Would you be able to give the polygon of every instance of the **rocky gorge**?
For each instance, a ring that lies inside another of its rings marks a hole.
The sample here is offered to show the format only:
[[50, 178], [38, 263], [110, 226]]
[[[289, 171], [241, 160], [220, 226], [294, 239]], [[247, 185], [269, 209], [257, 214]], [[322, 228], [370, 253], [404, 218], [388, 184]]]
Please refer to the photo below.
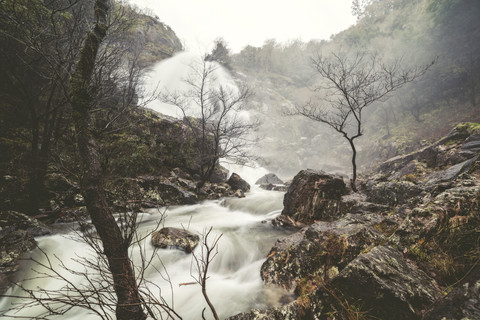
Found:
[[[315, 170], [301, 170], [286, 187], [276, 176], [268, 175], [256, 182], [264, 189], [287, 189], [281, 214], [269, 222], [276, 228], [294, 230], [291, 235], [278, 239], [266, 257], [260, 272], [264, 283], [269, 287], [281, 288], [284, 292], [283, 303], [270, 309], [254, 310], [234, 316], [228, 319], [475, 319], [480, 316], [479, 286], [480, 194], [480, 131], [477, 124], [467, 123], [457, 126], [444, 138], [418, 151], [390, 159], [379, 165], [376, 170], [360, 179], [358, 193], [352, 192], [342, 177]], [[145, 175], [115, 179], [108, 185], [111, 205], [119, 211], [137, 211], [158, 206], [198, 203], [203, 200], [230, 197], [243, 197], [251, 186], [235, 173], [227, 180], [227, 171], [219, 166], [212, 182], [197, 190], [194, 177], [186, 166], [174, 168], [160, 176]], [[12, 278], [19, 266], [19, 256], [35, 247], [34, 237], [56, 231], [51, 216], [56, 217], [55, 223], [84, 220], [87, 214], [78, 187], [64, 177], [57, 177], [58, 193], [50, 208], [58, 213], [37, 217], [47, 224], [17, 212], [2, 211], [0, 236], [2, 241], [2, 291], [7, 289]], [[180, 234], [179, 238], [187, 238], [188, 244], [166, 244], [167, 247], [180, 247], [188, 253], [198, 240]], [[157, 239], [168, 233], [178, 235], [177, 230], [160, 231]]]
[[268, 255], [261, 269], [262, 278], [266, 285], [284, 288], [292, 302], [265, 310], [255, 310], [229, 318], [233, 320], [274, 319], [480, 319], [479, 277], [480, 205], [480, 132], [478, 124], [465, 123], [457, 126], [445, 137], [430, 145], [412, 153], [390, 159], [380, 165], [375, 172], [362, 178], [359, 193], [352, 193], [341, 177], [314, 170], [303, 170], [296, 175], [285, 194], [283, 213], [271, 222], [278, 227], [296, 229], [295, 233], [278, 240]]

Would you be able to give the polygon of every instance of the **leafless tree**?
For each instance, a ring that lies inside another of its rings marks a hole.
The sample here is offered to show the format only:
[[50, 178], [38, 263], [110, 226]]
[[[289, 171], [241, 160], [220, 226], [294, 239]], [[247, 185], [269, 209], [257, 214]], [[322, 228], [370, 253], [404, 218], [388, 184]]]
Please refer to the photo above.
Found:
[[320, 55], [312, 59], [313, 66], [322, 79], [321, 83], [315, 90], [323, 95], [316, 101], [311, 101], [303, 105], [297, 105], [291, 114], [304, 116], [312, 120], [326, 124], [343, 136], [349, 143], [352, 150], [352, 167], [353, 171], [351, 181], [351, 189], [357, 192], [356, 183], [357, 173], [355, 140], [363, 135], [364, 109], [377, 101], [383, 102], [388, 98], [390, 93], [413, 81], [424, 75], [434, 62], [424, 65], [407, 68], [403, 68], [401, 59], [396, 59], [391, 63], [387, 64], [380, 61], [376, 54], [364, 52], [358, 52], [351, 57], [344, 54], [333, 53], [329, 56]]
[[[218, 243], [223, 234], [221, 234], [213, 239], [213, 242], [210, 244], [208, 239], [212, 231], [212, 227], [207, 231], [205, 231], [202, 237], [201, 248], [200, 255], [195, 254], [197, 253], [192, 252], [193, 265], [194, 269], [191, 274], [194, 279], [201, 287], [203, 296], [209, 307], [214, 317], [214, 319], [219, 320], [219, 317], [213, 304], [209, 298], [207, 292], [207, 284], [209, 267], [211, 263], [214, 259], [218, 253]], [[203, 311], [202, 313], [202, 318], [205, 319]]]
[[[117, 306], [117, 298], [112, 289], [114, 285], [114, 280], [109, 268], [109, 261], [103, 253], [103, 243], [94, 229], [87, 226], [74, 234], [73, 240], [88, 244], [91, 252], [85, 252], [70, 261], [64, 261], [56, 256], [51, 256], [39, 248], [40, 257], [34, 257], [28, 258], [32, 266], [32, 277], [14, 285], [20, 289], [20, 294], [11, 294], [5, 297], [18, 299], [9, 310], [3, 310], [4, 315], [9, 318], [26, 319], [47, 319], [54, 315], [64, 315], [74, 308], [85, 309], [102, 319], [113, 320]], [[151, 319], [182, 319], [181, 315], [175, 312], [173, 301], [166, 301], [161, 294], [162, 290], [159, 283], [151, 281], [146, 278], [146, 272], [151, 269], [161, 276], [173, 292], [173, 287], [167, 271], [160, 258], [156, 248], [151, 254], [147, 254], [147, 245], [145, 240], [160, 227], [164, 220], [165, 212], [161, 212], [160, 217], [155, 227], [149, 232], [141, 234], [138, 229], [138, 225], [142, 222], [136, 213], [122, 213], [119, 218], [119, 227], [130, 248], [130, 261], [134, 261], [133, 254], [138, 255], [138, 264], [132, 264], [136, 274], [136, 282], [138, 286], [138, 295], [142, 307]], [[38, 282], [41, 278], [48, 281], [57, 280], [62, 284], [61, 288], [50, 289], [38, 287], [32, 289], [28, 284], [29, 280]], [[23, 316], [20, 310], [35, 306], [41, 306], [43, 310], [34, 315]]]
[[185, 122], [195, 138], [196, 158], [200, 165], [200, 179], [196, 188], [201, 188], [210, 178], [220, 158], [227, 158], [235, 162], [244, 162], [253, 157], [249, 152], [249, 148], [255, 141], [252, 133], [258, 128], [258, 123], [242, 117], [241, 111], [245, 108], [247, 101], [252, 94], [251, 89], [244, 84], [237, 87], [219, 84], [216, 83], [215, 75], [216, 65], [203, 60], [198, 65], [192, 66], [190, 77], [185, 80], [190, 90], [184, 92], [165, 93], [161, 98], [163, 102], [174, 105], [182, 112]]

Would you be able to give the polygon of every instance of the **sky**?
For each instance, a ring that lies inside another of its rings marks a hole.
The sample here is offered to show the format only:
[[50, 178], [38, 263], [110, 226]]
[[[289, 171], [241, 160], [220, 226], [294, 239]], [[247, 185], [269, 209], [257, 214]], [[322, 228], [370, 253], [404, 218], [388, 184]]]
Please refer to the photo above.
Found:
[[130, 0], [131, 3], [136, 5], [143, 9], [148, 7], [163, 22], [171, 27], [189, 51], [205, 53], [212, 49], [214, 40], [222, 36], [228, 44], [233, 53], [238, 52], [247, 45], [262, 46], [265, 40], [273, 38], [280, 42], [284, 42], [295, 39], [306, 41], [313, 39], [329, 39], [331, 35], [344, 30], [355, 23], [356, 19], [351, 13], [351, 0], [203, 0]]

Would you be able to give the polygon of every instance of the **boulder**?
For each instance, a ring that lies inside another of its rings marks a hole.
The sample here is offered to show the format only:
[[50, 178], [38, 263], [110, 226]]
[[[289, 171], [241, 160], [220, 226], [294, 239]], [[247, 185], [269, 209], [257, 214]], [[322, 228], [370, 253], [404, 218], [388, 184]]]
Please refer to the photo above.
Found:
[[341, 270], [361, 252], [369, 247], [377, 245], [385, 240], [384, 234], [374, 228], [385, 219], [377, 215], [358, 214], [354, 215], [350, 214], [342, 219], [331, 222], [318, 222], [298, 232], [277, 241], [268, 256], [261, 268], [261, 275], [265, 283], [277, 285], [289, 290], [294, 289], [301, 279], [316, 277], [328, 278], [332, 271]]
[[234, 173], [232, 173], [232, 174], [229, 179], [228, 178], [227, 184], [231, 186], [232, 189], [236, 191], [236, 190], [240, 189], [241, 191], [246, 192], [250, 191], [250, 184], [241, 178], [238, 174]]
[[209, 180], [213, 183], [221, 183], [227, 181], [229, 171], [227, 169], [220, 165], [217, 165], [214, 170]]
[[341, 176], [332, 175], [319, 171], [309, 169], [300, 171], [294, 178], [288, 189], [283, 201], [284, 207], [281, 215], [286, 215], [291, 217], [295, 220], [304, 223], [312, 223], [316, 220], [330, 221], [340, 217], [345, 214], [346, 210], [345, 203], [343, 203], [341, 197], [349, 192]]
[[152, 244], [157, 247], [165, 249], [166, 248], [171, 248], [183, 250], [187, 253], [191, 253], [198, 244], [200, 240], [199, 236], [191, 233], [183, 229], [174, 228], [166, 227], [152, 233]]
[[265, 185], [274, 184], [272, 185], [284, 184], [284, 182], [274, 174], [273, 173], [269, 173], [265, 175], [257, 180], [255, 184], [260, 185]]
[[362, 301], [364, 310], [369, 310], [369, 315], [383, 319], [420, 319], [421, 312], [431, 306], [435, 300], [442, 296], [441, 291], [426, 274], [404, 259], [397, 250], [389, 246], [377, 246], [367, 253], [361, 254], [344, 268], [332, 281], [332, 286], [347, 295], [350, 301]]

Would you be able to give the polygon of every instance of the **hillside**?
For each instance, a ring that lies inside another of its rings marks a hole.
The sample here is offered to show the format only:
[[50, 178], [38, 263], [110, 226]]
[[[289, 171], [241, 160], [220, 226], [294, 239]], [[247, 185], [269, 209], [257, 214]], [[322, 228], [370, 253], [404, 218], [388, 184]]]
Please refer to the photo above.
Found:
[[308, 167], [349, 174], [349, 144], [332, 129], [323, 124], [300, 117], [291, 118], [283, 116], [296, 105], [302, 105], [318, 96], [314, 89], [319, 87], [321, 78], [312, 66], [311, 59], [320, 55], [328, 57], [334, 54], [365, 52], [375, 53], [379, 60], [389, 62], [399, 59], [402, 68], [422, 65], [432, 61], [436, 62], [422, 78], [390, 94], [367, 108], [365, 113], [363, 135], [357, 142], [359, 149], [359, 163], [366, 167], [377, 161], [408, 152], [427, 143], [432, 142], [444, 135], [456, 124], [465, 121], [480, 121], [478, 96], [480, 59], [479, 54], [480, 24], [477, 18], [480, 13], [480, 6], [477, 2], [468, 0], [450, 1], [433, 0], [411, 1], [396, 0], [392, 1], [367, 1], [358, 13], [358, 24], [331, 37], [330, 41], [312, 41], [305, 43], [297, 40], [286, 43], [278, 43], [273, 40], [266, 41], [262, 47], [247, 46], [240, 53], [233, 55], [231, 65], [239, 78], [255, 84], [258, 93], [252, 109], [268, 110], [268, 116], [260, 116], [265, 122], [260, 134], [268, 137], [258, 150], [266, 150], [264, 156], [265, 164], [275, 171], [290, 175], [302, 168]]

